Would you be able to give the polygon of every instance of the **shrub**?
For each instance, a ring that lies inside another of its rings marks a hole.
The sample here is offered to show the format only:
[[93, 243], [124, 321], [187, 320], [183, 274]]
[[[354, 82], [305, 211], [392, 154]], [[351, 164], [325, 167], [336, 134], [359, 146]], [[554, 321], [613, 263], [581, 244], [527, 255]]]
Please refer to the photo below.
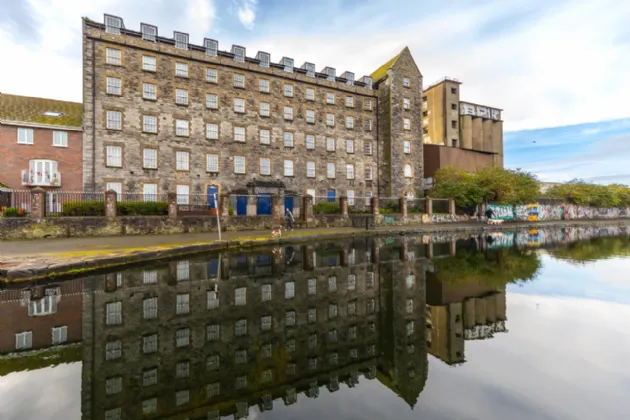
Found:
[[25, 217], [27, 214], [25, 210], [21, 208], [9, 207], [4, 207], [6, 208], [2, 208], [2, 215], [5, 217]]
[[136, 202], [117, 202], [117, 214], [120, 216], [157, 216], [168, 215], [168, 202], [163, 202], [140, 201]]
[[335, 202], [319, 202], [313, 206], [313, 210], [314, 214], [340, 214], [340, 208], [339, 203]]
[[76, 202], [64, 203], [62, 212], [64, 216], [105, 216], [105, 202], [101, 201], [86, 201], [82, 202]]

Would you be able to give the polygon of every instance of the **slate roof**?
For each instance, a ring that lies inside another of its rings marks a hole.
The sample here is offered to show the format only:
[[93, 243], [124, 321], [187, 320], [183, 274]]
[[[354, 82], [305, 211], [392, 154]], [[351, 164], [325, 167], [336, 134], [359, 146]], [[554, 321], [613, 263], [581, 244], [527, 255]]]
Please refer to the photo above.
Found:
[[[19, 122], [82, 128], [83, 108], [83, 104], [81, 103], [62, 101], [50, 99], [22, 96], [0, 93], [0, 122]], [[43, 114], [46, 112], [61, 112], [61, 116], [47, 116]]]

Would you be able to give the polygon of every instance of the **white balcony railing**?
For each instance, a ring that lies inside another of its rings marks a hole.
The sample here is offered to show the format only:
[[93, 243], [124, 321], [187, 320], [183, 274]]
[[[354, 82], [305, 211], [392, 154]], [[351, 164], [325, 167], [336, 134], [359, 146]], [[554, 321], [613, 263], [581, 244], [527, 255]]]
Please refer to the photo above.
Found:
[[61, 172], [38, 172], [26, 170], [21, 171], [22, 186], [53, 186], [57, 187], [61, 186]]

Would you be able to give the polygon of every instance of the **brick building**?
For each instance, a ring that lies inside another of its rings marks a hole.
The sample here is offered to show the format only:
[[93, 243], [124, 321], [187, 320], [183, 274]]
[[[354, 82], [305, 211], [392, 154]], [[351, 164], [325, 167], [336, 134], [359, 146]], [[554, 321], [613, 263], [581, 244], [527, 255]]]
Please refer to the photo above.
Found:
[[40, 187], [50, 190], [62, 189], [68, 191], [79, 191], [83, 189], [82, 146], [82, 128], [83, 106], [79, 103], [21, 96], [0, 93], [0, 181], [12, 190]]
[[[372, 75], [356, 79], [353, 73], [346, 71], [339, 76], [333, 67], [324, 67], [319, 73], [311, 62], [296, 67], [293, 59], [284, 57], [276, 63], [271, 61], [269, 53], [259, 51], [254, 58], [247, 56], [245, 47], [235, 45], [228, 51], [220, 50], [217, 40], [205, 39], [202, 46], [190, 43], [187, 33], [175, 32], [173, 38], [159, 37], [157, 27], [143, 24], [140, 32], [126, 29], [121, 18], [105, 15], [105, 25], [87, 19], [83, 20], [84, 152], [84, 184], [86, 190], [112, 189], [117, 191], [150, 194], [176, 192], [184, 205], [190, 194], [229, 193], [263, 197], [275, 193], [287, 196], [308, 194], [328, 198], [348, 196], [350, 204], [377, 195], [398, 197], [404, 193], [415, 194], [422, 186], [422, 140], [420, 112], [422, 96], [422, 77], [407, 48]], [[237, 203], [237, 212], [244, 215], [248, 202]]]

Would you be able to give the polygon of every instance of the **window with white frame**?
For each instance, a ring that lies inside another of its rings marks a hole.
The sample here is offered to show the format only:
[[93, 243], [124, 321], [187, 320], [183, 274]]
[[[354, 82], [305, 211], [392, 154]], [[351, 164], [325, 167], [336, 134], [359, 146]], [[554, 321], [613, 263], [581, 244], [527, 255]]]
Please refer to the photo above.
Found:
[[217, 309], [219, 306], [219, 295], [217, 291], [207, 291], [207, 308], [208, 310]]
[[219, 171], [219, 155], [217, 154], [206, 154], [206, 170], [207, 172], [218, 173]]
[[293, 108], [289, 106], [284, 106], [284, 119], [287, 120], [293, 120]]
[[365, 124], [365, 127], [364, 127], [366, 131], [371, 131], [372, 129], [372, 120], [370, 119], [366, 119], [364, 120]]
[[234, 159], [234, 173], [239, 174], [245, 174], [245, 157], [243, 156], [235, 156]]
[[16, 333], [15, 336], [15, 349], [17, 350], [21, 350], [28, 349], [32, 348], [32, 332], [30, 331], [25, 331], [27, 332]]
[[187, 50], [188, 48], [189, 38], [188, 34], [179, 32], [175, 32], [174, 34], [175, 40], [175, 47], [179, 49]]
[[157, 284], [158, 278], [158, 272], [155, 270], [149, 270], [147, 271], [143, 271], [143, 284]]
[[404, 122], [403, 126], [405, 130], [410, 130], [411, 128], [411, 122], [409, 118], [404, 118]]
[[185, 314], [189, 313], [189, 303], [190, 295], [188, 294], [178, 294], [176, 300], [176, 313], [179, 314]]
[[364, 102], [365, 109], [368, 110], [372, 110], [372, 100], [370, 99], [366, 99]]
[[214, 341], [219, 340], [220, 336], [220, 325], [208, 325], [206, 329], [207, 342], [208, 341]]
[[159, 382], [157, 381], [158, 373], [157, 368], [153, 368], [149, 369], [143, 370], [142, 375], [142, 383], [143, 387], [148, 387], [154, 385], [155, 385]]
[[121, 95], [122, 93], [122, 82], [120, 78], [114, 77], [107, 77], [106, 80], [106, 93], [112, 95]]
[[313, 110], [306, 110], [306, 122], [310, 124], [314, 124], [315, 122], [315, 111]]
[[329, 104], [334, 104], [335, 102], [335, 94], [331, 92], [327, 92], [326, 97], [326, 103]]
[[405, 110], [409, 110], [411, 107], [411, 102], [410, 98], [403, 98], [403, 107]]
[[219, 136], [219, 129], [218, 124], [214, 123], [206, 123], [206, 138], [210, 140], [218, 140]]
[[409, 178], [413, 177], [413, 173], [412, 168], [410, 164], [405, 164], [404, 169], [404, 176], [408, 178]]
[[119, 393], [122, 391], [122, 377], [119, 376], [115, 377], [106, 379], [105, 386], [106, 384], [106, 393], [107, 395], [111, 395]]
[[269, 158], [260, 158], [259, 163], [259, 171], [261, 175], [271, 175], [270, 160]]
[[246, 319], [242, 319], [235, 322], [235, 335], [238, 336], [242, 336], [247, 334], [247, 321]]
[[123, 23], [121, 18], [114, 16], [109, 15], [105, 15], [105, 24], [106, 32], [118, 35], [120, 35], [120, 31], [123, 26]]
[[110, 341], [106, 343], [106, 347], [105, 358], [107, 360], [114, 360], [120, 358], [122, 355], [122, 344], [121, 340], [116, 340], [114, 341]]
[[144, 115], [143, 118], [143, 126], [142, 131], [146, 133], [157, 133], [158, 129], [157, 126], [158, 122], [157, 121], [157, 117], [155, 116]]
[[271, 330], [272, 326], [272, 317], [268, 315], [266, 315], [261, 317], [261, 328], [264, 332], [265, 331]]
[[410, 87], [410, 82], [408, 77], [404, 77], [403, 80], [403, 86], [406, 87]]
[[259, 79], [259, 91], [263, 93], [269, 93], [270, 91], [270, 81], [267, 79]]
[[270, 54], [265, 52], [259, 52], [257, 55], [258, 61], [259, 59], [259, 64], [261, 67], [268, 68], [270, 67]]
[[53, 131], [53, 146], [58, 147], [68, 147], [68, 133], [64, 131]]
[[315, 149], [315, 136], [310, 134], [305, 135], [306, 149]]
[[[190, 279], [190, 261], [187, 260], [177, 261], [176, 268], [176, 277], [177, 281], [185, 281]], [[180, 195], [186, 196], [186, 201], [190, 190], [182, 188], [177, 190], [177, 194]], [[188, 204], [187, 202], [183, 204]], [[184, 186], [187, 187], [189, 186]]]
[[245, 131], [245, 127], [241, 127], [235, 126], [234, 129], [234, 140], [238, 142], [245, 142], [246, 138]]
[[346, 128], [349, 129], [353, 129], [354, 127], [354, 118], [351, 116], [346, 116]]
[[245, 99], [241, 98], [234, 98], [234, 112], [239, 113], [244, 113], [245, 111]]
[[350, 139], [347, 139], [346, 142], [346, 152], [349, 153], [354, 153], [354, 140]]
[[354, 105], [354, 98], [351, 96], [346, 96], [345, 103], [346, 107], [353, 107]]
[[245, 48], [238, 46], [233, 46], [234, 60], [238, 62], [245, 62]]
[[20, 144], [27, 144], [32, 145], [33, 143], [33, 135], [34, 133], [33, 129], [22, 128], [18, 128], [17, 131], [17, 143]]
[[141, 26], [142, 39], [144, 40], [156, 42], [157, 32], [157, 27], [152, 25], [142, 23]]
[[120, 66], [121, 64], [121, 50], [112, 48], [106, 48], [106, 63], [108, 64]]
[[176, 170], [187, 171], [191, 168], [189, 168], [190, 153], [186, 151], [176, 151]]
[[306, 75], [309, 77], [315, 77], [315, 65], [311, 63], [305, 63]]
[[143, 186], [143, 200], [146, 201], [156, 202], [157, 200], [157, 194], [158, 188], [157, 184], [153, 183], [144, 183]]
[[306, 175], [309, 178], [314, 178], [315, 176], [315, 162], [313, 161], [308, 161], [306, 165], [307, 172]]
[[336, 176], [336, 170], [335, 163], [327, 163], [327, 178], [332, 179], [334, 179]]
[[144, 354], [148, 354], [157, 352], [158, 344], [158, 335], [156, 334], [150, 334], [152, 335], [143, 336], [143, 352]]
[[218, 83], [218, 70], [213, 68], [206, 68], [206, 81], [210, 83]]
[[373, 153], [372, 142], [365, 142], [364, 147], [364, 151], [365, 155], [372, 155]]
[[120, 182], [108, 182], [107, 181], [105, 190], [108, 191], [115, 191], [119, 197], [122, 193], [122, 183]]
[[329, 151], [335, 151], [336, 149], [335, 138], [331, 137], [327, 137], [326, 140], [326, 150]]
[[271, 284], [265, 284], [261, 286], [262, 300], [263, 302], [267, 301], [271, 301], [272, 297], [272, 288]]
[[293, 71], [294, 64], [294, 60], [290, 58], [283, 58], [282, 63], [284, 67], [284, 71], [292, 73]]
[[260, 116], [270, 116], [270, 104], [265, 102], [260, 102], [259, 105], [259, 110]]
[[179, 77], [189, 78], [189, 67], [187, 63], [180, 62], [176, 62], [175, 75]]
[[308, 322], [311, 323], [315, 323], [317, 320], [317, 309], [315, 308], [309, 308], [308, 311]]
[[234, 74], [234, 87], [239, 88], [245, 88], [245, 76], [242, 74]]
[[190, 203], [190, 186], [188, 185], [176, 185], [176, 201], [178, 205], [189, 205]]
[[146, 148], [144, 149], [143, 150], [143, 168], [146, 169], [157, 169], [157, 161], [158, 163], [157, 156], [158, 152], [157, 149], [151, 148]]
[[143, 90], [142, 94], [143, 99], [154, 100], [158, 99], [157, 98], [157, 85], [152, 83], [144, 82], [143, 83]]
[[404, 153], [406, 154], [410, 154], [411, 152], [411, 142], [407, 140], [406, 140], [402, 143], [404, 143]]
[[355, 194], [354, 190], [348, 190], [347, 193], [347, 204], [350, 205], [354, 205], [355, 203]]
[[187, 347], [190, 343], [190, 332], [189, 328], [185, 327], [187, 328], [182, 328], [175, 330], [176, 347], [180, 348], [183, 347]]
[[188, 105], [188, 90], [184, 89], [178, 89], [180, 88], [176, 89], [176, 103], [182, 105]]
[[313, 88], [306, 88], [305, 93], [306, 100], [314, 101], [315, 99], [315, 89]]
[[334, 114], [330, 113], [327, 113], [326, 116], [326, 122], [327, 126], [331, 126], [331, 127], [335, 125], [335, 118]]
[[122, 146], [106, 146], [106, 166], [115, 167], [122, 167]]
[[372, 197], [373, 196], [372, 191], [366, 191], [365, 194], [365, 205], [367, 206], [371, 205], [371, 201]]
[[338, 306], [335, 304], [329, 304], [329, 309], [328, 314], [329, 318], [333, 318], [337, 317], [338, 313]]
[[347, 173], [347, 179], [353, 179], [355, 178], [354, 165], [355, 164], [348, 164], [346, 165]]
[[284, 132], [284, 147], [290, 148], [294, 147], [294, 133], [292, 132]]
[[266, 129], [260, 129], [259, 134], [260, 143], [263, 144], [269, 145], [270, 143], [271, 135], [270, 130]]
[[218, 54], [218, 41], [211, 39], [204, 38], [204, 46], [206, 55], [216, 57]]
[[296, 315], [295, 311], [287, 311], [285, 314], [285, 326], [293, 326], [295, 325], [295, 321]]
[[285, 160], [284, 163], [284, 176], [293, 176], [294, 174], [294, 162], [291, 160]]
[[368, 166], [369, 167], [365, 167], [365, 180], [373, 180], [373, 168]]
[[218, 95], [216, 94], [206, 94], [206, 107], [210, 109], [218, 109], [219, 105], [218, 99]]
[[146, 320], [153, 319], [157, 319], [158, 309], [158, 297], [150, 297], [152, 298], [147, 298], [143, 300], [143, 318]]
[[247, 295], [247, 291], [246, 287], [235, 288], [235, 306], [245, 306], [247, 302], [246, 295]]
[[145, 400], [142, 401], [142, 414], [143, 416], [147, 416], [153, 414], [157, 412], [157, 408], [158, 402], [156, 397], [154, 397], [149, 399]]
[[188, 120], [176, 119], [175, 122], [175, 128], [176, 128], [175, 132], [176, 136], [189, 136], [189, 122]]
[[118, 301], [119, 302], [110, 302], [106, 304], [106, 325], [117, 325], [122, 323], [122, 302]]
[[235, 351], [235, 363], [238, 364], [245, 364], [247, 361], [247, 350], [245, 349], [240, 349]]
[[295, 295], [295, 283], [293, 282], [285, 282], [285, 299], [293, 299]]
[[284, 96], [287, 97], [293, 97], [293, 85], [291, 84], [285, 83], [284, 86]]
[[317, 280], [314, 278], [310, 278], [312, 279], [308, 279], [308, 295], [316, 295], [317, 287]]
[[146, 71], [155, 72], [156, 72], [157, 68], [157, 58], [154, 56], [143, 55], [142, 60], [142, 70]]
[[57, 179], [57, 173], [58, 165], [56, 161], [39, 159], [34, 160], [29, 160], [29, 167], [30, 181], [32, 185], [49, 185], [54, 184], [53, 180]]

